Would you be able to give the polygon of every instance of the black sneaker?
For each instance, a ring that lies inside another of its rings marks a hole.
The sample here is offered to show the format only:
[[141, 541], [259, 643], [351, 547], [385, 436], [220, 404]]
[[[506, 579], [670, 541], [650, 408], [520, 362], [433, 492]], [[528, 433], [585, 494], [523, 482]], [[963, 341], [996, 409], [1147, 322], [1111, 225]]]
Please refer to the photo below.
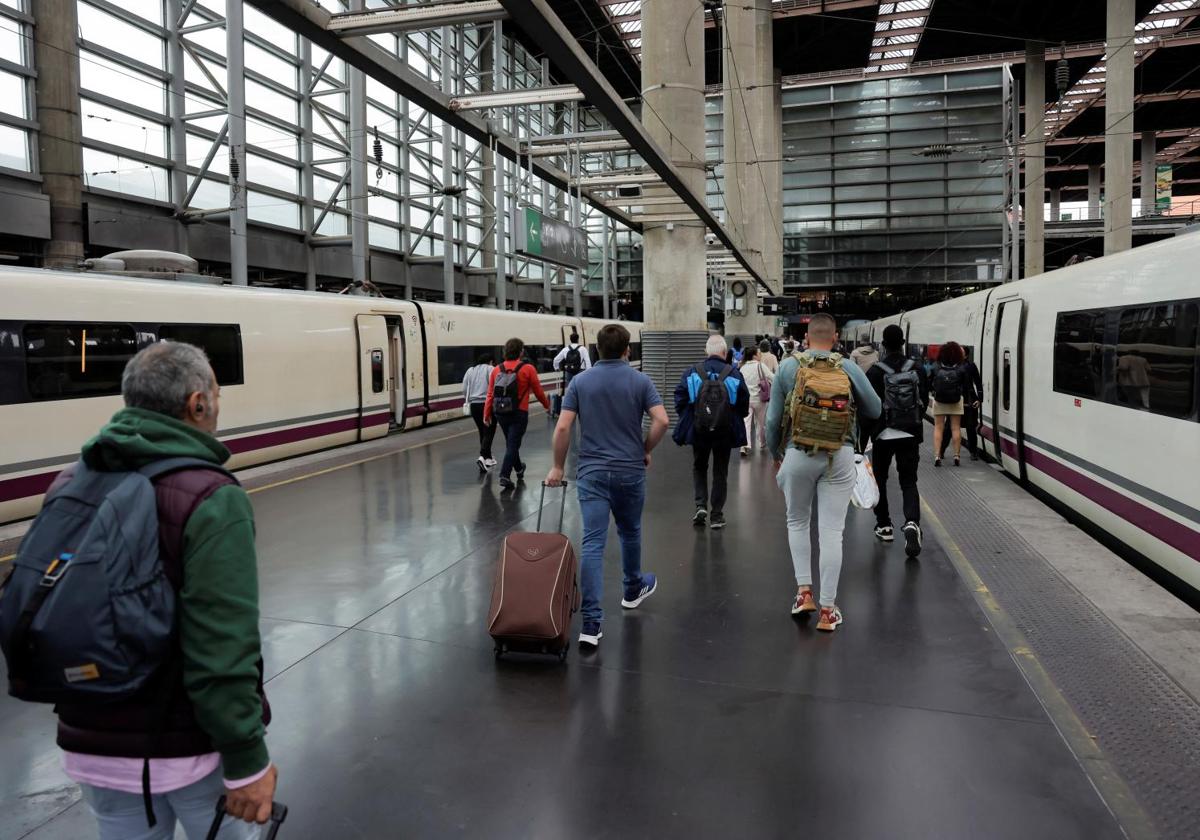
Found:
[[527, 467], [527, 464], [523, 464], [515, 470], [516, 477], [519, 482], [523, 482]]
[[713, 512], [710, 518], [709, 527], [713, 530], [723, 529], [727, 523], [722, 512]]
[[600, 622], [592, 621], [585, 621], [581, 630], [578, 641], [581, 647], [597, 648], [602, 637], [602, 631]]
[[499, 483], [502, 492], [514, 490], [515, 485], [509, 478], [501, 477]]
[[905, 552], [908, 557], [912, 558], [918, 556], [921, 550], [922, 542], [922, 534], [920, 526], [916, 522], [908, 521], [903, 527], [903, 531], [905, 539]]
[[693, 525], [700, 527], [704, 527], [706, 524], [708, 516], [707, 509], [698, 507], [692, 518]]
[[489, 468], [485, 459], [481, 456], [476, 461], [480, 474], [484, 474], [488, 472]]
[[894, 539], [894, 531], [892, 525], [888, 525], [884, 526], [877, 526], [874, 530], [875, 536], [882, 541], [887, 542], [892, 542]]

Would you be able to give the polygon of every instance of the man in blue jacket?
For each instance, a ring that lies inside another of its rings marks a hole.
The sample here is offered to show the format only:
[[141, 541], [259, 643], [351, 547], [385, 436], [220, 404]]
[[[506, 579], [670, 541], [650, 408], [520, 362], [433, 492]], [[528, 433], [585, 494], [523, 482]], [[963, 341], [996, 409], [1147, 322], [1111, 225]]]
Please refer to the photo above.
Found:
[[[711, 335], [706, 344], [706, 360], [684, 371], [674, 393], [678, 421], [673, 438], [678, 445], [691, 445], [694, 451], [693, 472], [696, 509], [692, 521], [698, 528], [707, 524], [714, 530], [722, 529], [726, 525], [723, 509], [727, 494], [727, 476], [731, 450], [746, 445], [745, 419], [750, 409], [750, 394], [741, 374], [726, 362], [728, 347], [722, 335]], [[718, 430], [706, 431], [696, 421], [696, 404], [704, 383], [700, 373], [702, 369], [708, 380], [722, 381], [729, 401], [728, 429], [723, 422]], [[711, 456], [713, 476], [711, 498], [709, 492], [708, 475]]]

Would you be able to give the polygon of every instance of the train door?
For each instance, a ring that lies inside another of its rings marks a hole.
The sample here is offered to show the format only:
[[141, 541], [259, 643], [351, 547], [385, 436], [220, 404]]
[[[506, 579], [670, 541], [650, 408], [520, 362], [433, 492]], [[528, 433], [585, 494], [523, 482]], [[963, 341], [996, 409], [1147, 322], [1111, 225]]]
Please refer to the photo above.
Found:
[[1023, 374], [1022, 351], [1024, 327], [1024, 303], [1021, 298], [999, 301], [997, 311], [992, 363], [992, 402], [993, 430], [997, 459], [1005, 471], [1024, 480], [1026, 476], [1024, 453], [1022, 395]]
[[358, 427], [358, 440], [362, 441], [387, 435], [391, 418], [391, 395], [389, 391], [390, 349], [388, 327], [384, 316], [360, 314], [356, 316], [359, 384]]
[[406, 355], [403, 318], [387, 318], [388, 338], [388, 356], [390, 367], [390, 375], [388, 380], [391, 399], [391, 423], [394, 428], [404, 429], [407, 404], [406, 383], [407, 379], [405, 359]]

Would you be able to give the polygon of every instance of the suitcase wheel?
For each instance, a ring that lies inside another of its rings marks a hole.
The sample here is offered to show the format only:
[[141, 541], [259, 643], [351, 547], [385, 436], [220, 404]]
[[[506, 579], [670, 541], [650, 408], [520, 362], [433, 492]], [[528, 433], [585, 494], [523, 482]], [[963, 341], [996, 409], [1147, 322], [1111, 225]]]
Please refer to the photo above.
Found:
[[494, 649], [494, 654], [496, 659], [500, 659], [505, 652], [505, 648], [503, 644], [497, 643]]
[[569, 647], [565, 647], [558, 652], [558, 658], [561, 663], [566, 661], [569, 650]]

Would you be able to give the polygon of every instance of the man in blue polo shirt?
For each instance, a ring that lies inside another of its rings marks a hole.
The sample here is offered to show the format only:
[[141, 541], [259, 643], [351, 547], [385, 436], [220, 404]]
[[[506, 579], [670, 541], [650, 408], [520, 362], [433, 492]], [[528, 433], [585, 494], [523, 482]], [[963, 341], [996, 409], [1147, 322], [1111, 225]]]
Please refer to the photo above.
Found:
[[[583, 521], [581, 575], [583, 627], [578, 642], [596, 648], [601, 637], [603, 570], [602, 565], [610, 516], [615, 520], [621, 545], [624, 580], [622, 608], [634, 609], [657, 589], [656, 575], [641, 572], [641, 520], [645, 497], [645, 472], [651, 461], [651, 452], [664, 436], [670, 423], [661, 399], [649, 377], [628, 365], [630, 333], [620, 324], [608, 324], [597, 333], [598, 361], [570, 381], [552, 441], [554, 464], [545, 481], [548, 486], [561, 486], [575, 418], [580, 417], [581, 433], [578, 450], [576, 483]], [[650, 430], [643, 439], [642, 418], [650, 415]]]

